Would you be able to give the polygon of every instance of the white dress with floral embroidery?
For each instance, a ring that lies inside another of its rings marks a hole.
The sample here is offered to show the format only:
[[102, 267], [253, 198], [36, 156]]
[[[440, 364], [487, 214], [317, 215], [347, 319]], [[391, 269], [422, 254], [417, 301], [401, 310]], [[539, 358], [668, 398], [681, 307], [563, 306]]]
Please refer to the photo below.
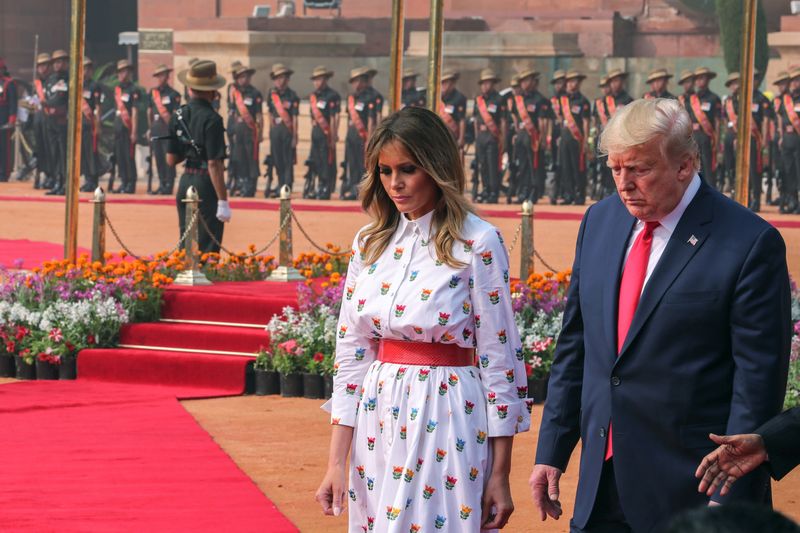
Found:
[[[529, 429], [530, 411], [522, 352], [510, 302], [508, 253], [496, 228], [474, 215], [469, 215], [462, 230], [465, 241], [454, 244], [453, 255], [467, 266], [454, 269], [437, 261], [431, 237], [432, 212], [412, 222], [402, 216], [389, 246], [374, 264], [365, 265], [355, 237], [338, 327], [331, 422], [354, 427], [348, 500], [350, 532], [404, 532], [451, 531], [476, 532], [480, 530], [481, 500], [490, 460], [488, 437], [509, 436]], [[476, 349], [479, 360], [477, 367], [398, 365], [376, 361], [380, 338], [456, 344]]]

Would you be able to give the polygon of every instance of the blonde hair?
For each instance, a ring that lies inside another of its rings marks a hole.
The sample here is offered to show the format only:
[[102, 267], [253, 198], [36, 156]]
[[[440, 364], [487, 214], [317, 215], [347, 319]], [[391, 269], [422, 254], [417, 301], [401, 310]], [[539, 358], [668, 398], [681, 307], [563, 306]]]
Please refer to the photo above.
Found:
[[392, 115], [383, 121], [374, 132], [368, 142], [365, 159], [367, 171], [359, 186], [359, 196], [364, 210], [373, 216], [373, 221], [361, 232], [359, 245], [368, 264], [375, 262], [385, 250], [398, 226], [401, 215], [380, 180], [379, 158], [382, 148], [393, 142], [400, 142], [416, 164], [432, 179], [437, 189], [437, 199], [431, 224], [434, 247], [438, 260], [454, 268], [466, 266], [463, 262], [456, 260], [452, 253], [452, 247], [456, 240], [463, 242], [462, 229], [467, 216], [475, 211], [464, 197], [465, 183], [464, 170], [458, 148], [452, 135], [438, 115], [424, 108], [408, 107]]
[[695, 170], [699, 169], [699, 151], [692, 135], [692, 122], [687, 112], [677, 100], [660, 98], [654, 99], [638, 99], [626, 105], [615, 113], [600, 136], [599, 150], [602, 155], [607, 155], [611, 151], [624, 151], [651, 141], [657, 137], [661, 137], [661, 151], [665, 158], [673, 160], [691, 157]]

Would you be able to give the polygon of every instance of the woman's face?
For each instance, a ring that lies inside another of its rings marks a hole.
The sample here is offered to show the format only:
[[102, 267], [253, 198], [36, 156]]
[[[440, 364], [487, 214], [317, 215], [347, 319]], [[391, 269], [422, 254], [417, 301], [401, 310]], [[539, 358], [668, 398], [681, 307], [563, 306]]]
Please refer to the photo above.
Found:
[[406, 214], [408, 219], [413, 220], [425, 215], [435, 207], [437, 200], [437, 194], [438, 190], [432, 178], [418, 166], [402, 144], [397, 141], [393, 141], [383, 146], [379, 155], [378, 167], [382, 184], [386, 192], [400, 212]]

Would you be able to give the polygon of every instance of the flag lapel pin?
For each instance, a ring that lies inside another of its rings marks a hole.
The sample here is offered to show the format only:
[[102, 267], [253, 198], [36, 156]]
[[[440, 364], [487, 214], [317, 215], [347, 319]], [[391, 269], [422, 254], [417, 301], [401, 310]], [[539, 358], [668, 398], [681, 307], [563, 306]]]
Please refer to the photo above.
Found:
[[694, 246], [699, 242], [698, 238], [694, 235], [692, 234], [688, 240], [687, 242], [691, 245]]

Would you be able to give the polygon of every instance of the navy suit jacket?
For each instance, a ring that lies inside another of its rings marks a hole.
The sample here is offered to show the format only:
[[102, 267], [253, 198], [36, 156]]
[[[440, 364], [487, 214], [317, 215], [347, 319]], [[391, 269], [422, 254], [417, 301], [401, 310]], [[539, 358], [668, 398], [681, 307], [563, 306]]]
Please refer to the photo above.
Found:
[[[773, 226], [703, 183], [675, 229], [660, 260], [646, 284], [622, 350], [617, 354], [618, 295], [624, 256], [635, 221], [616, 194], [588, 209], [580, 227], [566, 311], [555, 355], [539, 437], [536, 462], [564, 470], [579, 438], [583, 441], [579, 480], [573, 520], [578, 527], [585, 527], [592, 510], [604, 460], [609, 423], [613, 418], [614, 468], [621, 506], [634, 532], [648, 532], [680, 510], [708, 503], [708, 497], [698, 493], [694, 472], [703, 457], [715, 448], [707, 434], [749, 434], [780, 411], [785, 391], [791, 335], [790, 287], [783, 239]], [[726, 498], [714, 497], [719, 503], [731, 499], [769, 501], [769, 479], [764, 467], [739, 480]]]
[[780, 480], [800, 463], [800, 407], [796, 407], [782, 413], [766, 423], [754, 432], [762, 436], [769, 459], [768, 466], [773, 478]]

